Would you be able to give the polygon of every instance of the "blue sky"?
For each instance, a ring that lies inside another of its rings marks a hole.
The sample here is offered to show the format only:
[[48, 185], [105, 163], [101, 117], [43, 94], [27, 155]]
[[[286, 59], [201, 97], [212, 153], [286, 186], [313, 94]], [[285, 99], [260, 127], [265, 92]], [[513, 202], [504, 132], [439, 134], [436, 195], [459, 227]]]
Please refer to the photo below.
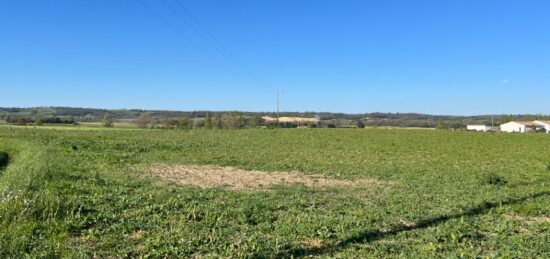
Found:
[[173, 0], [141, 0], [145, 7], [137, 0], [25, 0], [5, 0], [0, 3], [0, 107], [59, 106], [185, 110], [228, 110], [271, 111], [275, 109], [276, 89], [282, 89], [281, 109], [286, 111], [379, 112], [417, 112], [433, 114], [550, 113], [550, 2], [541, 0], [523, 1], [410, 1], [372, 0], [367, 1], [297, 0], [260, 1], [246, 0], [203, 0], [197, 1]]

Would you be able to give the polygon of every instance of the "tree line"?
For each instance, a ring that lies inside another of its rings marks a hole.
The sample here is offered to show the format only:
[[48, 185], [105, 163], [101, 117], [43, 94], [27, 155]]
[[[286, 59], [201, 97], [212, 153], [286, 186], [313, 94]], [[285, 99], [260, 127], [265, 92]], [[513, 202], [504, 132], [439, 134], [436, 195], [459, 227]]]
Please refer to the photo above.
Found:
[[150, 128], [179, 129], [196, 129], [200, 128], [209, 129], [231, 129], [254, 128], [265, 126], [264, 120], [259, 116], [243, 116], [242, 114], [232, 113], [217, 114], [211, 115], [207, 111], [203, 118], [190, 118], [183, 116], [176, 119], [167, 117], [161, 120], [153, 117], [148, 113], [141, 113], [135, 122], [139, 128]]
[[[262, 116], [276, 117], [276, 113], [268, 112], [250, 112], [230, 111], [226, 112], [206, 111], [153, 111], [130, 109], [108, 110], [102, 109], [60, 107], [14, 108], [0, 108], [0, 120], [4, 120], [8, 123], [22, 125], [31, 124], [40, 125], [44, 123], [53, 124], [76, 124], [80, 122], [100, 122], [106, 126], [113, 126], [113, 120], [135, 121], [141, 128], [194, 128], [221, 129], [250, 128], [262, 126], [269, 127], [285, 127], [290, 128], [305, 125], [301, 123], [281, 123], [277, 125], [273, 122], [266, 122], [262, 120]], [[321, 123], [307, 123], [307, 127], [322, 127], [326, 128], [376, 126], [413, 127], [456, 129], [464, 128], [469, 124], [499, 125], [511, 121], [550, 120], [550, 115], [545, 114], [523, 115], [506, 115], [455, 116], [437, 115], [431, 115], [412, 113], [365, 113], [359, 114], [300, 112], [281, 112], [280, 117], [305, 117], [310, 118], [317, 115], [321, 117]], [[108, 113], [108, 121], [104, 118]]]
[[45, 123], [52, 124], [76, 124], [76, 120], [73, 116], [61, 117], [43, 117], [39, 115], [36, 115], [32, 117], [28, 116], [6, 116], [5, 119], [6, 123], [18, 125], [25, 125], [29, 124], [42, 125]]

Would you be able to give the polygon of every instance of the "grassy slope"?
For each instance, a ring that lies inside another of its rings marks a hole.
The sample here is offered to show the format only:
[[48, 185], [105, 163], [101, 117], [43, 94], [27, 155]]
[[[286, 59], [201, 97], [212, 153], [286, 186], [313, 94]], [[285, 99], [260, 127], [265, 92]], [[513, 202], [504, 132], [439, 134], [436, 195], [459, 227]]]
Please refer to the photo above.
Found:
[[[550, 250], [550, 171], [546, 168], [550, 161], [550, 137], [545, 135], [483, 134], [476, 133], [415, 130], [351, 129], [202, 131], [122, 130], [80, 130], [0, 127], [0, 150], [8, 151], [12, 157], [10, 165], [0, 175], [0, 256], [36, 256], [59, 255], [70, 256], [201, 255], [250, 256], [331, 255], [344, 257], [357, 256], [473, 256], [550, 256]], [[307, 174], [321, 173], [338, 178], [377, 178], [391, 183], [364, 189], [342, 188], [315, 190], [302, 187], [280, 188], [265, 192], [242, 192], [219, 189], [202, 190], [150, 180], [132, 168], [153, 163], [191, 163], [228, 165], [261, 170], [297, 170]], [[507, 181], [504, 185], [486, 184], [483, 177], [490, 173], [498, 174]]]

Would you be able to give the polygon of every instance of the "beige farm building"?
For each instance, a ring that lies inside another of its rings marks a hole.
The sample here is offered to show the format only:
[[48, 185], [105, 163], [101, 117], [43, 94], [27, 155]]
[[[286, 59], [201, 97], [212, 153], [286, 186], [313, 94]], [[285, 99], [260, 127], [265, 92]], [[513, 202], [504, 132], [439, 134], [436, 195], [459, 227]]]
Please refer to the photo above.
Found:
[[537, 126], [538, 125], [534, 122], [521, 122], [514, 121], [503, 124], [500, 125], [500, 131], [505, 132], [513, 133], [514, 132], [523, 133], [527, 133], [534, 130]]
[[467, 130], [473, 131], [477, 131], [486, 132], [491, 130], [492, 128], [491, 126], [483, 125], [467, 125]]
[[534, 122], [534, 123], [543, 128], [546, 130], [546, 133], [550, 134], [550, 121], [543, 121], [537, 120], [535, 121]]
[[[284, 123], [316, 123], [320, 120], [318, 116], [317, 116], [313, 118], [295, 117], [281, 117], [279, 118], [279, 122]], [[272, 117], [268, 116], [264, 116], [261, 118], [267, 122], [273, 122], [277, 121], [277, 118]]]

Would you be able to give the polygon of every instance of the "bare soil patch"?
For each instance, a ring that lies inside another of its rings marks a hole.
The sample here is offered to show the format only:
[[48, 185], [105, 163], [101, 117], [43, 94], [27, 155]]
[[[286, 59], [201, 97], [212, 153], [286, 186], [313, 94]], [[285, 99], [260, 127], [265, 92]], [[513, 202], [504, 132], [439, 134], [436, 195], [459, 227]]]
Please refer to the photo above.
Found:
[[505, 215], [508, 219], [519, 221], [529, 224], [538, 223], [550, 223], [550, 217], [548, 216], [524, 216], [514, 213], [510, 213]]
[[304, 246], [311, 249], [318, 249], [323, 247], [325, 243], [322, 239], [316, 238], [311, 238], [313, 239], [308, 239], [303, 242]]
[[251, 190], [266, 189], [277, 186], [301, 185], [314, 188], [322, 188], [343, 186], [366, 187], [379, 182], [379, 181], [372, 179], [342, 180], [328, 178], [322, 175], [305, 175], [298, 172], [268, 172], [252, 170], [246, 170], [233, 167], [226, 167], [210, 165], [156, 165], [151, 168], [152, 174], [163, 179], [185, 185], [189, 185], [202, 188], [215, 187], [224, 187], [232, 189], [245, 190]]

